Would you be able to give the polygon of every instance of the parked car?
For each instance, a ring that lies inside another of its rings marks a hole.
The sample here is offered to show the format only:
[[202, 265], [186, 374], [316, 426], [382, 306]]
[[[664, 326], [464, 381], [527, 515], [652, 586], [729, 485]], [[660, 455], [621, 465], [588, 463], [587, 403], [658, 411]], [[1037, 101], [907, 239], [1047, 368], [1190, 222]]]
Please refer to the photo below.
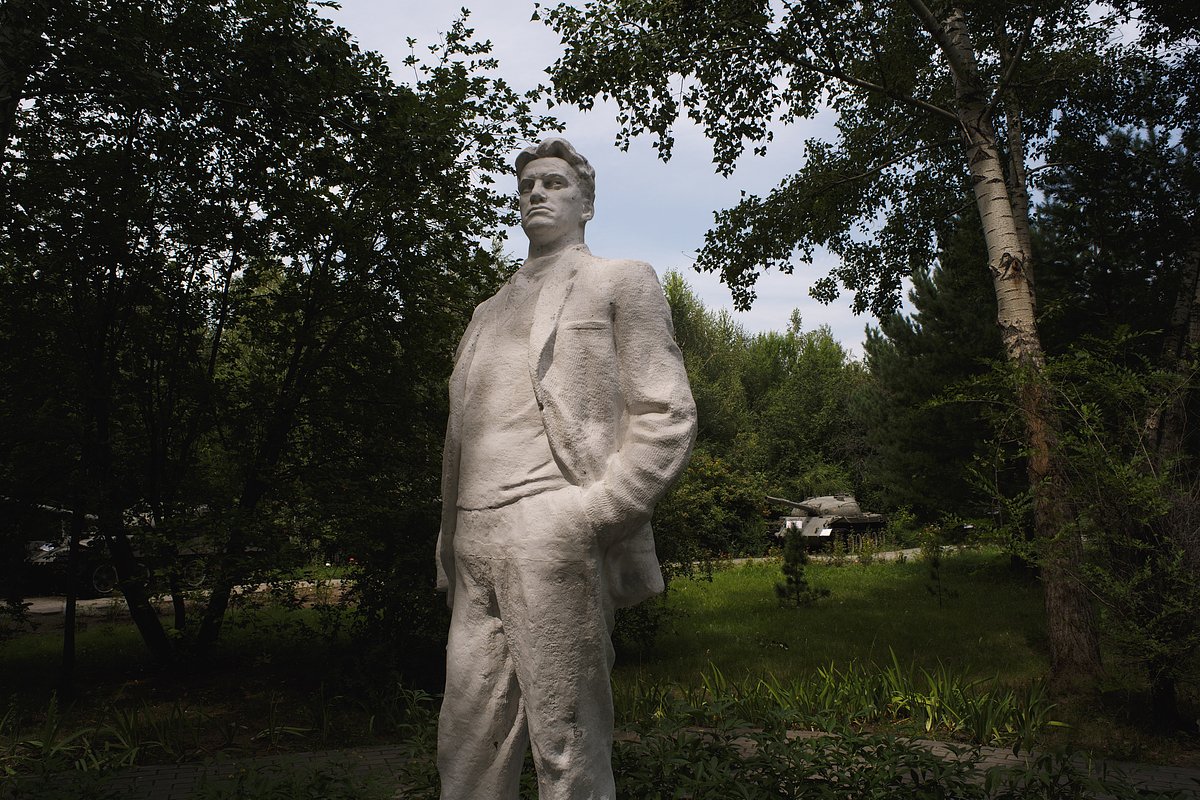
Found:
[[[101, 536], [93, 534], [79, 539], [76, 568], [71, 575], [69, 541], [31, 541], [26, 544], [26, 594], [66, 594], [73, 583], [79, 597], [99, 597], [109, 595], [117, 590], [121, 577]], [[209, 552], [195, 541], [181, 547], [175, 559], [169, 561], [150, 552], [142, 544], [141, 537], [131, 536], [139, 577], [151, 584], [166, 571], [170, 563], [180, 564], [180, 579], [184, 588], [193, 589], [201, 587], [206, 579]]]
[[99, 536], [89, 535], [79, 541], [75, 571], [71, 574], [69, 542], [35, 541], [26, 544], [26, 592], [33, 594], [66, 594], [73, 583], [79, 597], [91, 597], [107, 595], [114, 591], [118, 584], [118, 574], [109, 557], [107, 549]]

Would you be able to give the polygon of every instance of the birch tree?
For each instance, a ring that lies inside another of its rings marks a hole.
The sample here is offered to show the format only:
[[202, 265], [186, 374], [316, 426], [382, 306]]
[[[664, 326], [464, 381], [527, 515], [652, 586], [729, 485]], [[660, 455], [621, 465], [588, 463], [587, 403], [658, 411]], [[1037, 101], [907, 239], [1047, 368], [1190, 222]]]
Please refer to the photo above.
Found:
[[551, 69], [557, 99], [588, 109], [599, 96], [617, 102], [622, 129], [617, 143], [627, 147], [633, 136], [651, 134], [662, 159], [671, 157], [674, 125], [682, 115], [701, 127], [713, 144], [715, 168], [728, 176], [748, 147], [763, 155], [775, 128], [831, 110], [837, 115], [834, 137], [809, 139], [797, 169], [765, 197], [746, 195], [736, 207], [718, 212], [697, 259], [697, 269], [720, 272], [740, 308], [751, 304], [758, 272], [772, 268], [788, 273], [822, 247], [838, 257], [838, 266], [810, 286], [813, 297], [830, 302], [844, 289], [853, 293], [852, 309], [884, 315], [895, 307], [901, 278], [932, 260], [933, 249], [965, 202], [974, 204], [981, 223], [1005, 356], [1019, 376], [1016, 400], [1023, 414], [1029, 479], [1035, 498], [1035, 530], [1040, 546], [1053, 678], [1063, 687], [1086, 683], [1101, 668], [1095, 617], [1078, 576], [1082, 542], [1069, 532], [1060, 465], [1054, 462], [1057, 423], [1043, 375], [1045, 359], [1035, 316], [1034, 264], [1029, 223], [1032, 168], [1054, 137], [1056, 118], [1075, 111], [1083, 94], [1118, 90], [1125, 74], [1136, 68], [1113, 38], [1120, 18], [1111, 6], [1066, 0], [1048, 3], [899, 0], [606, 0], [582, 6], [560, 4], [534, 13], [561, 34], [566, 51]]

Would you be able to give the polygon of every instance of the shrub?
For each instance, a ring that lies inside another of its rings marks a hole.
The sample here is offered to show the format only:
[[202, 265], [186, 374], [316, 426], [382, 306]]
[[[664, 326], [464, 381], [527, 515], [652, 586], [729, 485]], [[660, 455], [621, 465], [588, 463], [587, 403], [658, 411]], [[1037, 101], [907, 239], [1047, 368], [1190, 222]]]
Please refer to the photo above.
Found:
[[805, 569], [810, 560], [807, 551], [807, 543], [798, 531], [791, 531], [785, 540], [784, 559], [782, 569], [785, 579], [784, 583], [776, 583], [775, 590], [781, 606], [793, 605], [799, 607], [812, 605], [815, 601], [830, 595], [830, 590], [826, 588], [814, 588], [809, 585], [805, 576]]

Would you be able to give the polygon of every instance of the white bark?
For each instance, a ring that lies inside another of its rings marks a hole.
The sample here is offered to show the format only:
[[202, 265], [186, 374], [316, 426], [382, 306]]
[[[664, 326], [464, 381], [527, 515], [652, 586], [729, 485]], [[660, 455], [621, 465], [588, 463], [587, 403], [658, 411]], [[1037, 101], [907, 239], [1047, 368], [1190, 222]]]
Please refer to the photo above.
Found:
[[946, 23], [947, 38], [957, 54], [957, 61], [964, 67], [963, 74], [956, 75], [956, 91], [960, 124], [977, 206], [982, 223], [991, 274], [998, 301], [998, 320], [1009, 359], [1023, 366], [1042, 367], [1044, 359], [1034, 315], [1033, 299], [1027, 273], [1028, 251], [1020, 231], [1002, 162], [984, 88], [978, 76], [974, 51], [968, 34], [964, 13], [955, 9]]
[[[1094, 615], [1077, 575], [1082, 556], [1082, 543], [1077, 536], [1064, 533], [1069, 516], [1062, 493], [1061, 470], [1055, 462], [1056, 420], [1042, 373], [1045, 359], [1036, 324], [1028, 227], [1028, 199], [1025, 193], [1023, 162], [1013, 173], [1013, 186], [1020, 182], [1019, 193], [1010, 190], [998, 145], [987, 94], [981, 78], [963, 10], [952, 9], [943, 27], [935, 35], [954, 74], [958, 116], [997, 299], [998, 322], [1008, 360], [1018, 368], [1020, 405], [1025, 421], [1029, 479], [1034, 496], [1035, 527], [1042, 554], [1041, 565], [1050, 644], [1052, 677], [1061, 687], [1086, 683], [1099, 672], [1100, 655]], [[1010, 119], [1009, 132], [1020, 145], [1019, 119]], [[1014, 166], [1022, 156], [1014, 153]], [[923, 6], [919, 0], [909, 0], [916, 6]]]

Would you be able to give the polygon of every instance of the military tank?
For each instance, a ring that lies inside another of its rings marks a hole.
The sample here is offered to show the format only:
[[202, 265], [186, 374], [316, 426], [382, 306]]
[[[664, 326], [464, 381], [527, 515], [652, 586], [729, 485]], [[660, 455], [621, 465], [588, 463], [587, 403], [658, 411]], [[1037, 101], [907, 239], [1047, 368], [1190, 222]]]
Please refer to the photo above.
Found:
[[808, 498], [802, 501], [795, 501], [777, 497], [767, 496], [767, 500], [790, 508], [790, 513], [780, 518], [780, 526], [775, 535], [780, 540], [797, 534], [804, 538], [809, 549], [818, 549], [827, 544], [840, 540], [852, 550], [865, 539], [877, 537], [882, 533], [886, 520], [884, 514], [864, 512], [853, 495], [838, 494]]

